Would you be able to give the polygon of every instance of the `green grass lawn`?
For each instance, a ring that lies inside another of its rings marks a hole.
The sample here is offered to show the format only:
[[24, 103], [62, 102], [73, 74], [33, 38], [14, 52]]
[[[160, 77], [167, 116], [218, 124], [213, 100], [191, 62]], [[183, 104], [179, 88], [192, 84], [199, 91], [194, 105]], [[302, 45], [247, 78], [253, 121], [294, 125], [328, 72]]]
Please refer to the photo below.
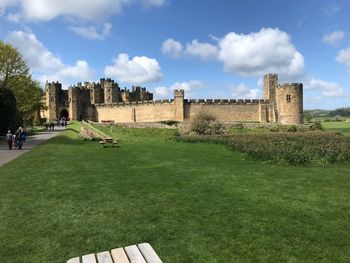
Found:
[[301, 167], [269, 165], [243, 159], [235, 153], [220, 145], [179, 143], [169, 140], [167, 132], [157, 138], [141, 130], [137, 134], [130, 135], [121, 140], [120, 148], [101, 148], [98, 142], [87, 142], [77, 139], [77, 123], [70, 129], [10, 163], [0, 168], [0, 262], [10, 263], [17, 262], [53, 263], [63, 262], [71, 257], [141, 242], [149, 242], [165, 262], [350, 262], [350, 164], [324, 166]]
[[334, 131], [338, 131], [343, 133], [348, 136], [350, 136], [350, 120], [348, 120], [344, 122], [322, 122], [322, 125], [325, 129]]

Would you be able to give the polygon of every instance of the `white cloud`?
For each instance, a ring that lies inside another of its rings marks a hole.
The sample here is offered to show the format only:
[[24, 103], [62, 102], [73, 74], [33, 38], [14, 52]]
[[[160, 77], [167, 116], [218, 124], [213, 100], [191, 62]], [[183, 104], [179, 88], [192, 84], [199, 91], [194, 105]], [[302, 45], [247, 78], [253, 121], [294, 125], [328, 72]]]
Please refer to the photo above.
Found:
[[276, 28], [262, 28], [259, 32], [255, 32], [248, 34], [238, 34], [233, 32], [229, 33], [224, 37], [220, 39], [216, 39], [218, 43], [216, 46], [209, 43], [201, 43], [195, 39], [186, 45], [185, 51], [183, 51], [183, 45], [179, 42], [172, 39], [168, 39], [163, 43], [162, 50], [163, 54], [169, 54], [175, 57], [183, 55], [190, 55], [199, 57], [203, 59], [215, 58], [219, 61], [223, 63], [224, 70], [228, 72], [245, 76], [261, 76], [269, 72], [280, 74], [283, 77], [295, 77], [301, 75], [304, 69], [304, 58], [302, 54], [297, 51], [288, 34]]
[[88, 27], [80, 26], [70, 26], [69, 29], [79, 35], [86, 38], [91, 39], [102, 40], [106, 38], [110, 33], [112, 26], [110, 23], [104, 23], [99, 33], [98, 27], [97, 29], [96, 26], [86, 26]]
[[340, 50], [336, 58], [336, 61], [340, 63], [345, 64], [348, 68], [349, 71], [350, 69], [350, 46], [349, 48]]
[[61, 59], [55, 56], [38, 40], [34, 34], [22, 31], [13, 31], [6, 36], [6, 41], [10, 43], [14, 46], [18, 48], [21, 53], [28, 62], [30, 67], [33, 71], [40, 72], [55, 71], [64, 67], [64, 65], [61, 60]]
[[168, 87], [162, 86], [161, 87], [157, 87], [153, 89], [154, 97], [158, 99], [167, 99], [169, 95], [168, 96], [169, 92], [169, 91]]
[[75, 65], [68, 65], [63, 63], [60, 58], [56, 56], [45, 47], [36, 37], [33, 33], [18, 31], [13, 31], [6, 37], [6, 41], [17, 47], [23, 56], [27, 61], [35, 77], [41, 82], [50, 81], [59, 81], [63, 84], [72, 84], [73, 80], [76, 81], [87, 80], [93, 78], [94, 72], [86, 61], [82, 60], [76, 61]]
[[162, 87], [157, 87], [153, 89], [154, 91], [155, 98], [160, 99], [168, 98], [169, 94], [173, 94], [174, 89], [183, 89], [185, 92], [185, 96], [188, 97], [192, 97], [194, 96], [194, 92], [199, 90], [205, 87], [206, 85], [202, 82], [198, 80], [190, 80], [192, 81], [184, 82], [176, 82], [169, 87], [161, 86]]
[[246, 86], [242, 83], [238, 85], [232, 85], [229, 87], [231, 95], [232, 98], [241, 99], [254, 99], [262, 97], [259, 89], [251, 89]]
[[193, 39], [191, 43], [187, 43], [185, 53], [186, 54], [199, 57], [204, 60], [214, 59], [217, 57], [218, 53], [218, 47], [214, 45], [207, 43], [199, 43], [197, 39]]
[[338, 30], [339, 31], [334, 31], [328, 34], [326, 34], [324, 35], [322, 40], [323, 42], [335, 47], [339, 45], [343, 39], [345, 35], [344, 31]]
[[122, 10], [123, 6], [135, 3], [140, 3], [145, 6], [152, 7], [157, 7], [161, 6], [166, 2], [163, 0], [98, 0], [100, 1], [92, 0], [18, 0], [0, 0], [0, 8], [5, 9], [10, 6], [19, 6], [19, 12], [9, 14], [9, 20], [18, 21], [22, 19], [38, 21], [49, 21], [59, 17], [63, 17], [73, 19], [79, 19], [87, 21], [104, 21], [113, 15], [119, 14]]
[[171, 90], [178, 89], [183, 89], [185, 92], [185, 94], [188, 93], [192, 92], [197, 89], [201, 89], [204, 85], [203, 82], [196, 80], [192, 80], [188, 82], [177, 82], [173, 84], [170, 88]]
[[309, 90], [318, 90], [320, 91], [322, 96], [327, 97], [341, 97], [346, 96], [346, 92], [343, 87], [342, 87], [338, 84], [334, 82], [330, 82], [324, 81], [320, 79], [315, 78], [311, 78], [311, 79], [304, 83], [304, 88], [306, 91]]
[[162, 53], [177, 58], [181, 56], [184, 48], [183, 49], [183, 45], [179, 42], [174, 40], [175, 39], [168, 38], [170, 39], [165, 40], [162, 45], [161, 50]]
[[143, 84], [158, 81], [162, 79], [162, 72], [159, 64], [157, 60], [153, 58], [149, 58], [145, 56], [140, 57], [138, 56], [133, 57], [131, 61], [128, 54], [119, 54], [117, 58], [114, 59], [114, 64], [109, 66], [105, 66], [104, 72], [105, 76], [118, 78], [118, 80], [134, 84]]
[[219, 61], [223, 62], [225, 70], [232, 73], [236, 73], [241, 75], [260, 76], [267, 72], [271, 72], [289, 76], [293, 76], [301, 74], [304, 68], [304, 57], [296, 49], [290, 41], [288, 34], [278, 29], [266, 28], [262, 28], [258, 33], [242, 34], [239, 35], [233, 32], [227, 34], [224, 38], [219, 41]]

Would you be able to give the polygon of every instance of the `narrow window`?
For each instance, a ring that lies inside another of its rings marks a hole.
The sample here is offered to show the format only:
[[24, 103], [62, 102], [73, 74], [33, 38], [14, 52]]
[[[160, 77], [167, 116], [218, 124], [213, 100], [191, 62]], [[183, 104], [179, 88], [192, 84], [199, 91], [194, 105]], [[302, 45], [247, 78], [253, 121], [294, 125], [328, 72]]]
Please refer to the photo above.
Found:
[[288, 103], [291, 102], [291, 95], [289, 93], [286, 97], [286, 99]]

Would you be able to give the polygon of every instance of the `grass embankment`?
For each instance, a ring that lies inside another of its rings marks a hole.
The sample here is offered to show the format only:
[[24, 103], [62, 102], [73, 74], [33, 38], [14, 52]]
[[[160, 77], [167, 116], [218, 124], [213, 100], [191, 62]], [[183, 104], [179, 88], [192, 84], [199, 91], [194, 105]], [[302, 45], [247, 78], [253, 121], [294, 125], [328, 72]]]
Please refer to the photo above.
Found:
[[350, 255], [350, 207], [350, 166], [343, 164], [325, 166], [301, 167], [268, 165], [246, 160], [220, 145], [179, 143], [169, 140], [167, 136], [153, 138], [144, 130], [138, 130], [143, 134], [142, 139], [128, 135], [128, 141], [122, 141], [120, 148], [101, 148], [97, 142], [87, 142], [77, 139], [77, 126], [71, 126], [71, 130], [66, 131], [10, 163], [0, 168], [0, 262], [12, 263], [17, 262], [62, 262], [71, 257], [141, 242], [150, 242], [165, 262], [348, 262]]

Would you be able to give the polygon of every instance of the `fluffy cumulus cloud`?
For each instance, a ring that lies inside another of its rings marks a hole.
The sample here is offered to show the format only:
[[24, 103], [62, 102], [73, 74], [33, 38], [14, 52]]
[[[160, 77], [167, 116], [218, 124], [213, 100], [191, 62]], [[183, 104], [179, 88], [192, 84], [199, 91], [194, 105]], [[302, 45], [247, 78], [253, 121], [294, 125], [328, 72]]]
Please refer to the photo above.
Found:
[[104, 23], [100, 30], [95, 26], [70, 26], [69, 29], [79, 35], [85, 38], [91, 39], [102, 40], [106, 38], [110, 33], [112, 26], [110, 23]]
[[262, 28], [259, 32], [247, 34], [238, 34], [231, 32], [219, 41], [219, 54], [218, 58], [224, 65], [224, 69], [228, 72], [251, 76], [260, 76], [268, 72], [273, 72], [284, 75], [293, 76], [301, 74], [304, 68], [304, 59], [301, 53], [299, 53], [291, 42], [288, 34], [278, 29], [266, 28]]
[[349, 48], [340, 50], [336, 58], [336, 59], [338, 62], [346, 65], [349, 71], [350, 71], [350, 46]]
[[183, 52], [184, 47], [183, 46], [180, 42], [173, 40], [175, 39], [168, 38], [170, 39], [165, 40], [162, 45], [161, 50], [162, 53], [176, 58], [181, 56]]
[[14, 21], [18, 21], [22, 19], [38, 21], [48, 21], [60, 17], [64, 17], [74, 19], [80, 19], [90, 21], [104, 21], [109, 17], [117, 14], [121, 12], [124, 5], [139, 3], [145, 6], [154, 7], [162, 6], [165, 2], [164, 0], [98, 0], [100, 1], [92, 0], [19, 0], [0, 0], [0, 9], [4, 10], [11, 6], [17, 6], [17, 12], [11, 13], [8, 14], [10, 19]]
[[135, 56], [130, 60], [128, 54], [120, 54], [113, 60], [114, 64], [105, 67], [104, 72], [105, 76], [111, 77], [115, 77], [122, 82], [126, 82], [134, 84], [143, 84], [158, 81], [162, 79], [162, 73], [161, 68], [157, 60], [153, 58], [149, 58], [145, 56]]
[[261, 93], [259, 89], [251, 89], [241, 83], [242, 84], [236, 85], [231, 85], [229, 88], [231, 97], [233, 98], [242, 99], [254, 99], [259, 98], [261, 97]]
[[188, 82], [177, 82], [173, 84], [170, 88], [170, 90], [178, 89], [182, 89], [185, 91], [185, 95], [187, 93], [193, 92], [195, 90], [201, 89], [204, 85], [203, 82], [202, 82], [198, 80], [192, 80]]
[[169, 96], [169, 88], [165, 86], [159, 86], [161, 87], [157, 87], [153, 89], [153, 93], [155, 98], [158, 99], [167, 99]]
[[338, 84], [334, 82], [329, 82], [316, 78], [311, 78], [311, 79], [307, 81], [304, 83], [304, 87], [306, 91], [311, 90], [318, 90], [323, 97], [341, 97], [346, 96], [346, 92], [343, 87], [342, 87]]
[[154, 88], [153, 89], [154, 94], [156, 99], [162, 99], [169, 98], [170, 94], [173, 94], [174, 89], [183, 89], [185, 92], [185, 96], [188, 97], [193, 97], [195, 92], [207, 86], [202, 81], [196, 80], [190, 80], [192, 81], [182, 82], [176, 82], [170, 86], [168, 87], [163, 86]]
[[195, 56], [205, 60], [211, 59], [215, 59], [223, 63], [224, 70], [228, 72], [245, 76], [260, 76], [268, 72], [272, 72], [280, 74], [283, 76], [292, 77], [298, 76], [302, 74], [304, 69], [304, 57], [296, 48], [292, 43], [288, 34], [276, 28], [262, 28], [259, 32], [255, 32], [248, 34], [239, 34], [232, 32], [221, 38], [214, 38], [213, 40], [218, 41], [216, 45], [208, 43], [202, 43], [195, 39], [191, 43], [187, 43], [185, 50], [181, 43], [173, 39], [169, 39], [164, 42], [162, 48], [163, 53], [176, 57], [188, 55]]
[[50, 81], [59, 81], [65, 84], [71, 83], [76, 80], [78, 81], [92, 79], [94, 72], [86, 61], [82, 60], [76, 61], [75, 65], [68, 65], [63, 63], [61, 59], [48, 50], [36, 37], [33, 33], [21, 31], [13, 31], [6, 36], [6, 41], [18, 48], [21, 53], [27, 61], [33, 73], [41, 82]]
[[197, 41], [199, 40], [194, 39], [191, 43], [187, 43], [186, 46], [185, 54], [188, 54], [192, 56], [196, 56], [204, 60], [214, 59], [217, 57], [218, 53], [218, 47], [214, 45], [207, 43], [202, 43]]
[[323, 42], [335, 47], [339, 45], [344, 38], [345, 34], [344, 31], [338, 30], [339, 31], [334, 31], [328, 34], [326, 34], [324, 35], [322, 40]]

